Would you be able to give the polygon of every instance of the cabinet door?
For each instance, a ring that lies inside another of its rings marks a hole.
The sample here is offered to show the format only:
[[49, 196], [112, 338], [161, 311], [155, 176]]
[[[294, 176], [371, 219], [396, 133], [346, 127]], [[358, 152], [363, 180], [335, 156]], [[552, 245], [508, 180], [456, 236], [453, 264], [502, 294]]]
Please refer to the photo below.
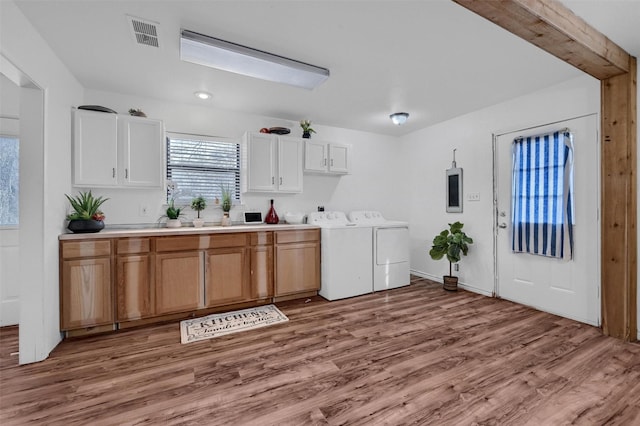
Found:
[[207, 250], [207, 264], [205, 297], [206, 303], [206, 307], [210, 307], [233, 303], [246, 301], [249, 297], [250, 293], [248, 275], [248, 265], [246, 255], [246, 248], [241, 248], [215, 249]]
[[105, 187], [117, 185], [117, 172], [118, 152], [117, 143], [118, 139], [117, 118], [116, 114], [82, 110], [74, 110], [73, 164], [73, 185], [78, 186], [100, 186]]
[[161, 187], [163, 182], [164, 160], [164, 134], [162, 121], [137, 117], [119, 116], [119, 126], [121, 149], [121, 164], [119, 180], [124, 186], [139, 187]]
[[117, 321], [123, 321], [132, 320], [145, 318], [153, 315], [152, 292], [152, 284], [150, 280], [150, 257], [147, 253], [143, 255], [139, 255], [119, 256], [117, 262], [117, 282], [116, 286], [117, 302]]
[[272, 192], [277, 189], [276, 181], [275, 155], [276, 139], [274, 135], [249, 133], [247, 136], [246, 147], [247, 151], [246, 155], [247, 165], [246, 175], [248, 191], [265, 191]]
[[329, 172], [336, 173], [345, 174], [349, 172], [349, 157], [350, 147], [346, 145], [334, 144], [329, 144]]
[[111, 263], [109, 258], [86, 258], [88, 259], [67, 260], [62, 262], [61, 330], [69, 330], [114, 323], [113, 318], [111, 276]]
[[304, 170], [314, 172], [325, 172], [327, 169], [327, 144], [322, 142], [313, 142], [308, 139], [305, 143], [305, 153]]
[[314, 242], [308, 243], [297, 243], [280, 245], [276, 246], [275, 296], [279, 296], [301, 292], [318, 290], [320, 286], [319, 274], [320, 258], [319, 244]]
[[203, 300], [204, 271], [203, 262], [203, 254], [199, 251], [192, 252], [164, 253], [156, 255], [155, 280], [155, 310], [157, 315], [161, 314], [194, 310], [204, 307]]
[[251, 248], [251, 299], [255, 300], [256, 299], [268, 298], [273, 296], [273, 246], [256, 246]]
[[278, 191], [295, 193], [302, 192], [303, 182], [303, 146], [302, 141], [296, 138], [288, 138], [280, 137], [278, 140]]

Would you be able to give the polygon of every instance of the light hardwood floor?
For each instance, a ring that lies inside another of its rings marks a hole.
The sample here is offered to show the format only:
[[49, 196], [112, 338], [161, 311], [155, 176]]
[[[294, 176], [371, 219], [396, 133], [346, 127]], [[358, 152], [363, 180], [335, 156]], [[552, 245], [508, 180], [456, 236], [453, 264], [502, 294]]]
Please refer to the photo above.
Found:
[[0, 333], [0, 425], [25, 424], [115, 424], [290, 425], [317, 424], [519, 425], [604, 424], [640, 425], [640, 345], [602, 336], [599, 329], [508, 302], [467, 292], [447, 293], [436, 283], [416, 278], [410, 287], [329, 303], [318, 297], [307, 303], [303, 300], [278, 304], [290, 322], [181, 346], [178, 323], [62, 342], [47, 360], [37, 364], [17, 366], [17, 329], [3, 329]]

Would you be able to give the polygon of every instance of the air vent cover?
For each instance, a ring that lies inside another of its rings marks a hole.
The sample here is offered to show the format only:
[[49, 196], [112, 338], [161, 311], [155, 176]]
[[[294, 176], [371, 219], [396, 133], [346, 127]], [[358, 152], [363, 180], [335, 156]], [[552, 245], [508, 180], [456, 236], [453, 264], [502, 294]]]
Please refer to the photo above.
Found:
[[159, 47], [159, 42], [157, 30], [158, 24], [154, 22], [127, 15], [127, 18], [130, 23], [130, 27], [134, 40], [139, 44], [155, 47]]

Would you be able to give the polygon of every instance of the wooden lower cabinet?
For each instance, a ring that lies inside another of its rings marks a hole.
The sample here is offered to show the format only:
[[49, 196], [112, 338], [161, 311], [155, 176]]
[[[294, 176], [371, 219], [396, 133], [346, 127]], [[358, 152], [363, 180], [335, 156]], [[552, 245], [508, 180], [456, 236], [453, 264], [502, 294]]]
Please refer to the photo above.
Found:
[[319, 230], [310, 230], [308, 231], [288, 231], [276, 232], [275, 263], [275, 296], [284, 296], [293, 294], [317, 291], [320, 287], [320, 235]]
[[250, 273], [251, 285], [251, 299], [255, 300], [273, 297], [274, 293], [273, 284], [273, 246], [269, 245], [251, 247], [250, 251], [251, 255], [251, 269]]
[[70, 335], [93, 333], [151, 323], [211, 311], [263, 303], [277, 296], [284, 296], [280, 300], [311, 295], [320, 288], [320, 231], [312, 230], [237, 232], [188, 235], [90, 239], [60, 241], [60, 284], [61, 330]]
[[149, 254], [136, 255], [118, 256], [117, 261], [117, 280], [116, 284], [117, 304], [117, 309], [116, 313], [118, 322], [135, 320], [147, 318], [153, 316], [155, 312], [153, 301], [153, 286], [151, 280], [151, 259]]
[[205, 292], [205, 307], [212, 307], [229, 304], [243, 302], [250, 298], [249, 265], [246, 253], [247, 249], [243, 247], [239, 248], [215, 249], [206, 251], [207, 259], [206, 263]]
[[197, 310], [204, 307], [203, 299], [204, 271], [204, 253], [200, 251], [191, 251], [187, 252], [173, 252], [156, 254], [155, 266], [155, 311], [157, 315]]
[[61, 282], [61, 330], [71, 330], [110, 324], [114, 323], [111, 271], [111, 262], [109, 257], [100, 257], [96, 258], [90, 258], [66, 260], [62, 261]]

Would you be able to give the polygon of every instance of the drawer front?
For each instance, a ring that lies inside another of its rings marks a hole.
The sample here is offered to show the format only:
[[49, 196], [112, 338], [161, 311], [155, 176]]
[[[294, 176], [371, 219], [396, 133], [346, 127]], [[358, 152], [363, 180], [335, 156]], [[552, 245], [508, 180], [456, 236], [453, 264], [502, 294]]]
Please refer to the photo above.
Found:
[[273, 232], [256, 232], [250, 234], [250, 244], [253, 245], [269, 245], [273, 243]]
[[100, 240], [98, 241], [65, 242], [62, 243], [62, 256], [64, 259], [85, 257], [110, 256], [111, 252], [111, 240]]
[[194, 236], [174, 237], [160, 237], [156, 239], [156, 251], [161, 252], [195, 250], [214, 248], [243, 247], [247, 244], [247, 233], [222, 233], [220, 234], [210, 234]]
[[150, 250], [150, 240], [147, 238], [130, 238], [126, 239], [119, 239], [117, 242], [117, 254], [125, 254], [148, 253]]
[[276, 244], [282, 244], [291, 243], [307, 241], [320, 241], [320, 229], [313, 229], [311, 230], [303, 230], [281, 231], [276, 231]]

